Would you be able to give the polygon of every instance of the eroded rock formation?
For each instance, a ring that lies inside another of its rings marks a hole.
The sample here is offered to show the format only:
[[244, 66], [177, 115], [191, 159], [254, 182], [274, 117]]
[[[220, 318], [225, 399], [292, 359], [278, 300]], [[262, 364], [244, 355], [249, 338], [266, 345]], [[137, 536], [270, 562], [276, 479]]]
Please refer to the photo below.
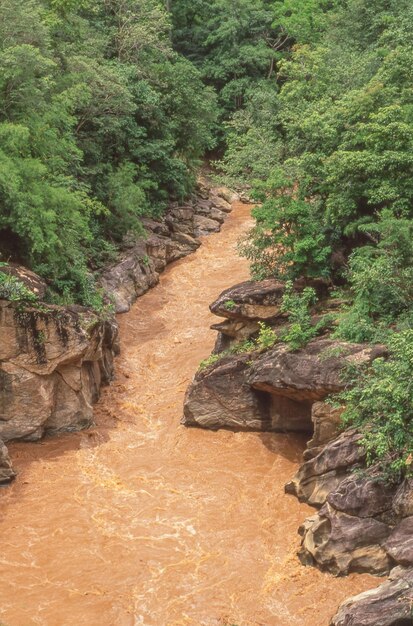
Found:
[[327, 339], [318, 339], [309, 343], [304, 349], [293, 352], [284, 344], [278, 344], [262, 354], [258, 351], [241, 355], [226, 356], [205, 370], [198, 372], [188, 390], [185, 398], [183, 424], [208, 428], [239, 428], [253, 430], [311, 432], [315, 423], [314, 444], [320, 437], [320, 443], [336, 433], [338, 418], [337, 413], [326, 408], [321, 409], [320, 402], [333, 392], [338, 392], [346, 386], [341, 373], [348, 363], [363, 363], [370, 362], [385, 351], [379, 347], [371, 348], [363, 345], [347, 344]]
[[341, 607], [330, 626], [413, 626], [413, 480], [407, 479], [398, 485], [388, 484], [373, 470], [366, 471], [365, 451], [362, 445], [362, 435], [354, 430], [341, 431], [341, 414], [344, 407], [333, 407], [327, 400], [328, 396], [344, 388], [343, 371], [349, 364], [368, 364], [378, 357], [387, 357], [385, 347], [342, 343], [325, 337], [314, 340], [301, 350], [291, 351], [286, 345], [278, 344], [267, 350], [256, 350], [247, 354], [233, 354], [233, 346], [256, 335], [261, 321], [277, 330], [288, 322], [281, 311], [282, 285], [276, 279], [259, 282], [246, 282], [225, 291], [211, 306], [211, 311], [225, 320], [213, 326], [220, 334], [215, 351], [217, 355], [226, 350], [221, 359], [197, 374], [186, 394], [183, 423], [189, 426], [220, 428], [314, 432], [304, 454], [304, 463], [285, 490], [319, 510], [300, 527], [302, 543], [299, 555], [304, 564], [314, 566], [337, 575], [345, 575], [351, 572], [367, 572], [382, 576], [391, 573], [390, 579], [377, 589], [348, 600]]
[[239, 198], [226, 188], [210, 189], [206, 181], [201, 180], [198, 185], [198, 193], [189, 202], [181, 206], [173, 205], [164, 217], [158, 220], [146, 219], [142, 220], [147, 236], [125, 242], [125, 248], [117, 262], [103, 272], [100, 279], [102, 287], [114, 304], [117, 313], [127, 312], [136, 299], [158, 283], [160, 274], [168, 264], [194, 252], [201, 244], [198, 238], [213, 232], [218, 232], [227, 215], [231, 210], [231, 202]]
[[392, 571], [388, 581], [376, 589], [361, 594], [349, 599], [342, 604], [338, 612], [331, 622], [331, 626], [413, 626], [413, 569], [398, 567]]
[[[102, 385], [109, 383], [114, 374], [113, 361], [119, 349], [117, 324], [114, 318], [107, 320], [82, 307], [61, 307], [42, 304], [47, 288], [45, 281], [29, 270], [16, 264], [9, 264], [0, 269], [24, 283], [39, 299], [38, 304], [30, 307], [0, 299], [0, 484], [10, 481], [14, 475], [4, 442], [15, 440], [35, 441], [47, 434], [78, 430], [89, 427], [93, 422], [93, 405], [98, 399]], [[185, 206], [172, 205], [164, 218], [159, 220], [145, 219], [143, 223], [147, 236], [125, 242], [125, 248], [118, 262], [101, 275], [101, 284], [119, 312], [127, 311], [135, 300], [158, 282], [160, 274], [169, 263], [195, 251], [201, 244], [196, 237], [219, 230], [231, 208], [230, 202], [237, 199], [229, 189], [209, 189], [208, 181], [200, 179], [198, 186], [198, 194]]]
[[93, 419], [92, 405], [98, 398], [101, 385], [109, 382], [113, 374], [113, 357], [117, 350], [117, 324], [113, 321], [103, 321], [88, 310], [77, 307], [73, 309], [51, 306], [40, 306], [36, 308], [21, 308], [17, 305], [3, 300], [0, 305], [0, 438], [4, 441], [19, 439], [34, 441], [40, 438], [47, 432], [53, 433], [84, 428], [90, 425]]
[[302, 501], [321, 509], [315, 515], [307, 519], [301, 528], [302, 542], [300, 557], [303, 563], [316, 566], [339, 576], [353, 572], [366, 572], [380, 575], [387, 574], [395, 564], [413, 567], [413, 519], [411, 507], [413, 489], [411, 480], [405, 480], [399, 486], [386, 482], [372, 471], [366, 472], [364, 460], [364, 448], [360, 445], [362, 436], [354, 431], [347, 431], [326, 445], [313, 449], [309, 448], [305, 454], [305, 461], [292, 481], [286, 485], [286, 491], [295, 495]]

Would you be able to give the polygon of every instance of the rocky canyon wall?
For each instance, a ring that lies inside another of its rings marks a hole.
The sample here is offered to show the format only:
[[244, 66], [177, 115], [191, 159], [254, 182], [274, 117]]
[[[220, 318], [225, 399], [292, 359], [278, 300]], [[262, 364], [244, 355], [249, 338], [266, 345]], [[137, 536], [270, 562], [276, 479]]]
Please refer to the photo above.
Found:
[[[329, 337], [328, 333], [310, 342], [301, 350], [292, 350], [285, 344], [277, 342], [272, 347], [264, 348], [255, 341], [262, 321], [277, 333], [288, 323], [280, 308], [284, 286], [274, 279], [260, 282], [246, 282], [225, 291], [211, 306], [211, 311], [225, 320], [213, 326], [219, 333], [214, 357], [210, 365], [199, 370], [186, 393], [183, 422], [187, 426], [219, 429], [294, 432], [308, 433], [309, 440], [302, 464], [298, 472], [286, 486], [286, 492], [316, 508], [317, 512], [305, 521], [299, 530], [302, 539], [299, 557], [304, 565], [317, 567], [338, 576], [354, 572], [366, 572], [380, 576], [391, 574], [389, 580], [378, 589], [347, 601], [332, 621], [332, 626], [413, 626], [413, 503], [413, 481], [405, 480], [399, 484], [387, 483], [374, 471], [366, 472], [365, 453], [361, 443], [362, 436], [354, 430], [343, 431], [340, 418], [343, 409], [332, 406], [327, 400], [330, 395], [345, 388], [346, 384], [343, 372], [349, 364], [368, 364], [378, 357], [386, 358], [387, 352], [383, 346], [340, 342]], [[250, 339], [249, 352], [239, 352], [235, 347]], [[328, 309], [329, 303], [324, 293], [323, 307]], [[298, 282], [295, 289], [303, 289]]]
[[[0, 299], [0, 483], [7, 483], [15, 477], [5, 443], [16, 440], [37, 441], [45, 435], [84, 429], [93, 424], [93, 405], [99, 397], [101, 386], [109, 383], [114, 376], [114, 358], [119, 351], [118, 326], [114, 316], [107, 319], [81, 306], [61, 307], [43, 303], [47, 284], [38, 276], [26, 268], [13, 264], [0, 268], [4, 272], [11, 274], [37, 296], [38, 302], [32, 306]], [[206, 180], [200, 179], [196, 194], [184, 205], [172, 205], [166, 215], [158, 220], [147, 219], [143, 221], [145, 233], [141, 238], [130, 237], [125, 244], [117, 262], [103, 271], [98, 280], [117, 313], [126, 312], [134, 301], [159, 281], [159, 275], [168, 264], [193, 252], [201, 245], [200, 236], [219, 231], [237, 196], [225, 188], [211, 188]]]

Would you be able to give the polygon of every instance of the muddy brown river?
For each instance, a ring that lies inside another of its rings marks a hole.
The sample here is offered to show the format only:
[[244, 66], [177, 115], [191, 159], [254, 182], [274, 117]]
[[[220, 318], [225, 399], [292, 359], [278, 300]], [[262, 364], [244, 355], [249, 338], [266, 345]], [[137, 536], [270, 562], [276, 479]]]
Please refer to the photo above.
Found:
[[295, 556], [299, 543], [297, 528], [311, 510], [283, 492], [284, 483], [290, 479], [299, 464], [304, 442], [288, 435], [187, 430], [179, 424], [185, 390], [201, 360], [210, 354], [216, 334], [208, 329], [213, 320], [207, 305], [226, 287], [248, 278], [248, 265], [236, 255], [236, 241], [250, 225], [249, 208], [238, 204], [220, 233], [207, 238], [198, 252], [166, 269], [159, 286], [141, 298], [130, 313], [120, 317], [122, 354], [117, 362], [117, 380], [105, 390], [96, 411], [96, 427], [89, 431], [33, 444], [15, 444], [9, 447], [19, 476], [13, 486], [1, 491], [0, 620], [10, 626], [326, 626], [342, 599], [378, 584], [376, 578], [358, 575], [337, 579], [311, 568], [302, 567]]

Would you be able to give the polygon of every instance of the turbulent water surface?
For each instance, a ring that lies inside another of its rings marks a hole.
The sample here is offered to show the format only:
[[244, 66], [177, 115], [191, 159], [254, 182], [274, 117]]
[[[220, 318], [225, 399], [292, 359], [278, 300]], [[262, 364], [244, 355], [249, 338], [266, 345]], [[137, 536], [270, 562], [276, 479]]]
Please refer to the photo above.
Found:
[[173, 265], [162, 276], [160, 285], [140, 299], [131, 312], [121, 317], [122, 354], [117, 363], [117, 381], [105, 391], [96, 411], [97, 426], [91, 431], [34, 444], [15, 444], [9, 447], [19, 476], [15, 484], [1, 493], [0, 619], [9, 626], [326, 626], [340, 600], [378, 584], [371, 576], [356, 576], [341, 580], [300, 565], [296, 557], [298, 544], [297, 527], [311, 510], [283, 493], [283, 487], [298, 467], [304, 443], [293, 436], [187, 430], [180, 426], [184, 392], [201, 359], [209, 355], [216, 334], [208, 329], [213, 320], [207, 306], [223, 289], [248, 277], [247, 264], [236, 255], [236, 241], [250, 225], [249, 208], [238, 204], [220, 233], [209, 237], [197, 253]]

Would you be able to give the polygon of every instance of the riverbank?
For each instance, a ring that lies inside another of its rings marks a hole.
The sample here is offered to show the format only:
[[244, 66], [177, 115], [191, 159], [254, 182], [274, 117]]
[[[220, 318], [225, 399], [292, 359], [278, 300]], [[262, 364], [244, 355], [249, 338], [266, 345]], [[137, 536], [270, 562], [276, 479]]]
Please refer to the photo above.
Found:
[[373, 577], [354, 575], [342, 580], [301, 565], [295, 556], [300, 543], [296, 530], [311, 509], [284, 494], [284, 483], [290, 480], [300, 463], [304, 442], [293, 435], [219, 432], [215, 433], [179, 427], [185, 390], [200, 361], [211, 352], [216, 334], [208, 329], [213, 319], [207, 306], [229, 283], [248, 279], [248, 265], [236, 255], [236, 241], [251, 225], [248, 206], [237, 205], [220, 232], [206, 239], [198, 252], [168, 267], [160, 279], [160, 284], [139, 299], [130, 312], [120, 317], [122, 353], [117, 362], [116, 382], [105, 390], [96, 410], [97, 426], [93, 430], [44, 441], [40, 444], [12, 444], [11, 453], [19, 476], [12, 487], [2, 492], [1, 532], [3, 551], [0, 581], [1, 602], [0, 617], [8, 626], [113, 624], [117, 626], [180, 626], [220, 626], [226, 624], [241, 626], [320, 626], [327, 623], [343, 599], [378, 584]]

